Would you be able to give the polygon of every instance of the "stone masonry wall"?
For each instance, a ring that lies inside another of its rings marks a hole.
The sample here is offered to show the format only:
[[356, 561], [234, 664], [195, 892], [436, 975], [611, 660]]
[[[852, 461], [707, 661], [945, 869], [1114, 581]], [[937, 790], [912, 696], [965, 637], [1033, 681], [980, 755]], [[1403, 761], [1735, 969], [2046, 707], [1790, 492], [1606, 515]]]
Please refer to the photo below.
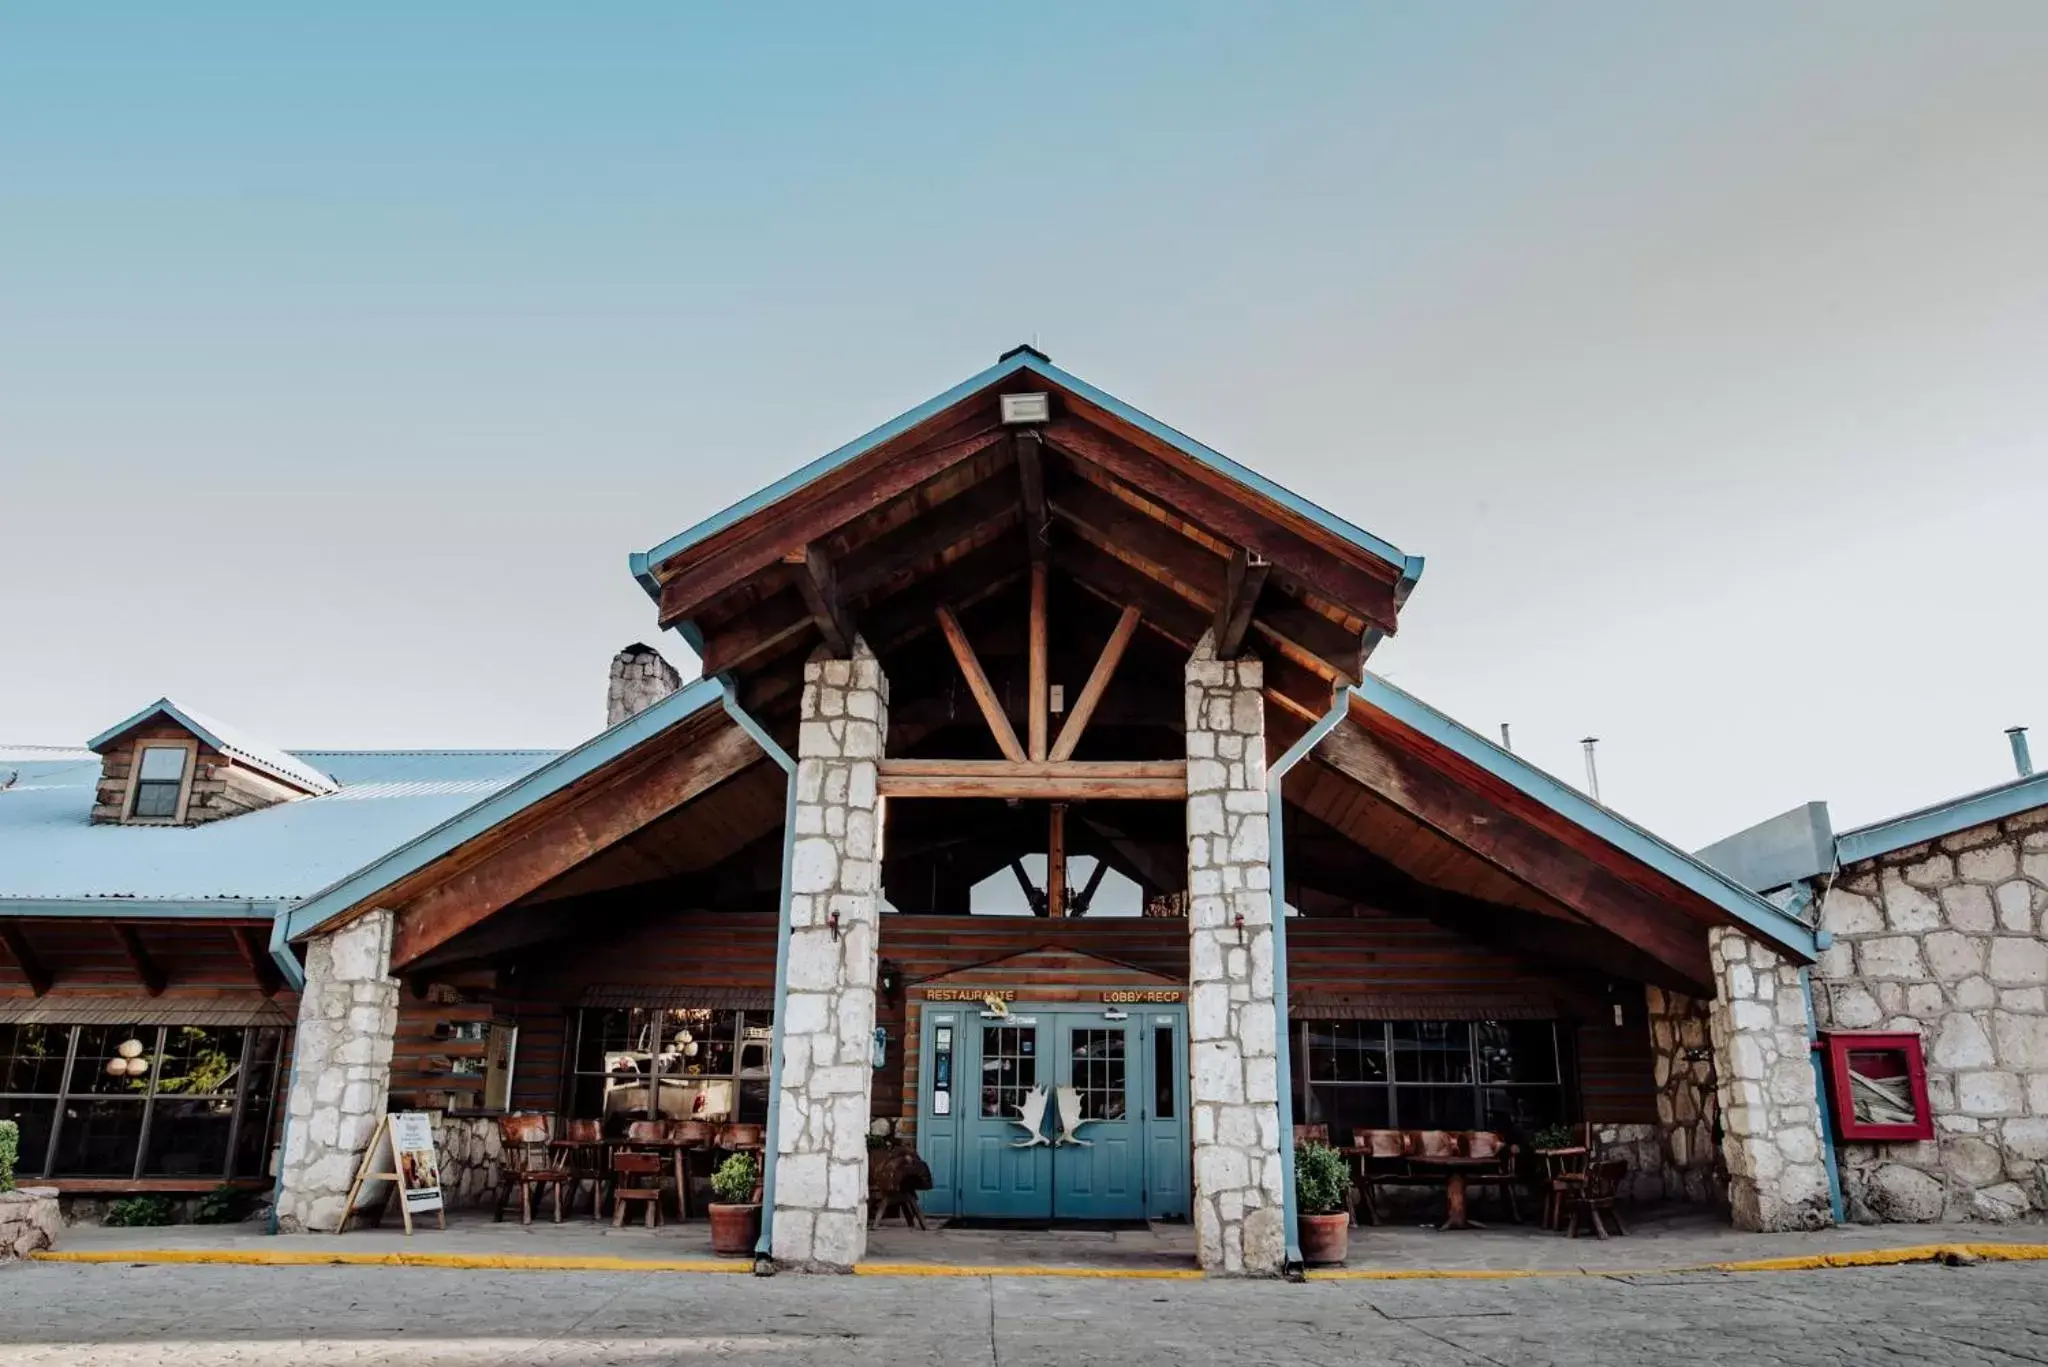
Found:
[[1925, 1143], [1841, 1145], [1840, 1166], [1849, 1215], [1859, 1220], [2011, 1219], [2048, 1206], [2040, 1165], [2048, 1156], [2048, 809], [2039, 809], [1844, 868], [1822, 902], [1820, 926], [1836, 937], [1816, 969], [1816, 1012], [1823, 1028], [1917, 1033], [1922, 1036], [1937, 1138]]
[[63, 1225], [57, 1188], [31, 1186], [0, 1193], [0, 1262], [22, 1258], [52, 1247]]
[[435, 1139], [444, 1198], [451, 1209], [487, 1207], [495, 1202], [502, 1171], [503, 1136], [497, 1116], [452, 1116], [439, 1113]]
[[677, 670], [650, 646], [637, 643], [626, 647], [615, 655], [609, 667], [606, 709], [606, 727], [614, 726], [675, 692], [681, 685], [681, 677]]
[[852, 660], [813, 660], [805, 665], [797, 761], [796, 826], [789, 911], [791, 927], [780, 1067], [772, 1251], [778, 1265], [815, 1270], [849, 1270], [865, 1251], [872, 1033], [875, 1024], [881, 822], [877, 780], [887, 721], [887, 684], [866, 642], [856, 640]]
[[1657, 1089], [1656, 1180], [1653, 1190], [1649, 1162], [1637, 1179], [1637, 1198], [1712, 1205], [1719, 1200], [1715, 1174], [1719, 1109], [1708, 1002], [1651, 985], [1645, 989], [1652, 1039], [1654, 1078]]
[[1188, 836], [1194, 1203], [1199, 1262], [1206, 1272], [1270, 1277], [1281, 1272], [1285, 1256], [1284, 1183], [1280, 1149], [1274, 971], [1274, 899], [1271, 891], [1262, 666], [1256, 659], [1218, 661], [1206, 634], [1186, 666], [1187, 832]]
[[1730, 926], [1709, 931], [1709, 952], [1718, 990], [1710, 1011], [1719, 1104], [1724, 1125], [1723, 1156], [1728, 1175], [1731, 1218], [1738, 1229], [1768, 1231], [1811, 1229], [1833, 1224], [1824, 1160], [1809, 1036], [1809, 1020], [1799, 967]]
[[379, 908], [308, 944], [288, 1104], [278, 1213], [280, 1228], [288, 1232], [336, 1229], [362, 1152], [385, 1111], [398, 1006], [399, 982], [388, 973], [395, 916]]

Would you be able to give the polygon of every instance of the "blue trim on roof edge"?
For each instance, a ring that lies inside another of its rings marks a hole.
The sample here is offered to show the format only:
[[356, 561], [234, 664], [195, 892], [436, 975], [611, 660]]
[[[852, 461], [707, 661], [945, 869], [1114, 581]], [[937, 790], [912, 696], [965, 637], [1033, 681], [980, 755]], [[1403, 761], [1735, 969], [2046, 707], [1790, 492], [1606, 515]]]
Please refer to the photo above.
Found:
[[815, 460], [654, 547], [629, 557], [630, 570], [652, 598], [660, 595], [651, 568], [670, 557], [725, 530], [980, 390], [1027, 370], [1074, 393], [1334, 535], [1402, 570], [1395, 592], [1397, 606], [1421, 575], [1424, 558], [1405, 554], [1396, 547], [1053, 364], [1029, 349], [1014, 349], [1007, 358]]
[[716, 679], [700, 679], [482, 799], [476, 804], [299, 903], [290, 913], [286, 939], [297, 941], [358, 902], [432, 862], [482, 832], [721, 700], [722, 691]]
[[277, 902], [230, 898], [187, 900], [163, 900], [99, 896], [71, 898], [0, 898], [0, 917], [51, 919], [79, 917], [101, 917], [135, 919], [267, 918], [276, 915]]
[[2011, 816], [2036, 807], [2048, 806], [2048, 772], [2020, 778], [1936, 805], [1836, 834], [1835, 848], [1836, 865], [1843, 866]]
[[1377, 676], [1369, 676], [1363, 685], [1351, 691], [1355, 696], [1471, 762], [1642, 863], [1719, 906], [1737, 920], [1810, 963], [1817, 956], [1812, 929], [1723, 874], [1616, 813]]
[[268, 945], [268, 951], [279, 972], [294, 991], [302, 991], [305, 983], [304, 967], [286, 939], [289, 917], [289, 904], [279, 903], [275, 909]]

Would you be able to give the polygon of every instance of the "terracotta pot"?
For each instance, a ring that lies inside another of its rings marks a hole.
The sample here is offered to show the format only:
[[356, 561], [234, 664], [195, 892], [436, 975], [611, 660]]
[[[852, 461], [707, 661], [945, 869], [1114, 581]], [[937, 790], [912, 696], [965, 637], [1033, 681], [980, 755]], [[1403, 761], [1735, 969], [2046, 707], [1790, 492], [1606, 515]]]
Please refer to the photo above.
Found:
[[712, 1249], [715, 1254], [730, 1256], [746, 1256], [752, 1254], [759, 1237], [761, 1209], [759, 1205], [730, 1205], [713, 1203], [708, 1207]]
[[1342, 1212], [1327, 1214], [1301, 1214], [1298, 1218], [1299, 1240], [1304, 1261], [1313, 1264], [1332, 1264], [1344, 1262], [1348, 1252], [1349, 1215]]

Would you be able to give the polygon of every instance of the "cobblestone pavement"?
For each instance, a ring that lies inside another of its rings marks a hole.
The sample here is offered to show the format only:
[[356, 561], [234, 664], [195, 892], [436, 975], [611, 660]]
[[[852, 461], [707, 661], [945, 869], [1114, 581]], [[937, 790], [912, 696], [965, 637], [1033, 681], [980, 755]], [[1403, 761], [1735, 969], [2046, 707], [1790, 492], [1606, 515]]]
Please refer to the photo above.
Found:
[[2048, 1362], [2048, 1264], [1906, 1267], [1797, 1273], [1471, 1281], [1323, 1282], [1303, 1286], [1165, 1281], [1004, 1278], [825, 1278], [460, 1271], [340, 1267], [294, 1268], [29, 1264], [0, 1270], [0, 1364], [231, 1364], [235, 1367], [324, 1367], [328, 1364], [544, 1364], [631, 1367], [692, 1363], [1072, 1367], [1183, 1364], [1575, 1364], [1995, 1364]]

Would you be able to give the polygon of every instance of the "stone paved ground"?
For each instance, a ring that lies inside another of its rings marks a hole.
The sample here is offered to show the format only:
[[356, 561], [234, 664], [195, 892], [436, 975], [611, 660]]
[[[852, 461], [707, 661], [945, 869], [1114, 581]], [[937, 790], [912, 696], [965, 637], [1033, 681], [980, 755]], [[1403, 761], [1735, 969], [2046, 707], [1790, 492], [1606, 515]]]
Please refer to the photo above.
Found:
[[1328, 1282], [1305, 1285], [1035, 1278], [756, 1278], [626, 1273], [528, 1273], [382, 1269], [28, 1264], [0, 1269], [0, 1364], [221, 1364], [236, 1367], [323, 1367], [327, 1364], [550, 1364], [583, 1367], [693, 1363], [1033, 1367], [1164, 1367], [1168, 1364], [1426, 1365], [1691, 1363], [1852, 1365], [2048, 1363], [2048, 1264], [1931, 1266], [1796, 1273], [1479, 1281]]

